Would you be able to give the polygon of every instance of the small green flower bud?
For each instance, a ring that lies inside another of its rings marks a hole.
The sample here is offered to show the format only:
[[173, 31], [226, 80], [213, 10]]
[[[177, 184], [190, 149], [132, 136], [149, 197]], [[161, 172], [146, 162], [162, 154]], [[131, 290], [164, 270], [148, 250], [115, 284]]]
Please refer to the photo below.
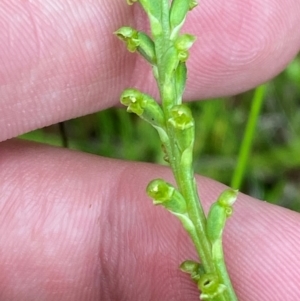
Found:
[[156, 59], [154, 42], [152, 40], [146, 33], [142, 32], [138, 32], [138, 37], [139, 45], [137, 49], [138, 51], [150, 64], [155, 65], [156, 63]]
[[231, 207], [234, 203], [236, 201], [238, 193], [238, 190], [236, 190], [229, 188], [222, 192], [218, 198], [217, 202], [222, 206], [225, 207]]
[[226, 290], [226, 286], [224, 284], [220, 283], [218, 276], [216, 274], [208, 273], [201, 276], [199, 281], [198, 283], [198, 287], [200, 291], [201, 289], [201, 294], [200, 296], [201, 300], [212, 300], [217, 296], [222, 293]]
[[130, 27], [120, 27], [115, 33], [118, 38], [126, 43], [126, 44], [128, 51], [133, 52], [135, 52], [140, 43], [139, 40], [138, 35], [138, 31]]
[[172, 213], [177, 214], [181, 214], [186, 213], [186, 203], [182, 195], [172, 185], [161, 179], [152, 180], [148, 185], [146, 190], [148, 195], [153, 199], [154, 205], [162, 205]]
[[232, 206], [236, 200], [238, 191], [230, 188], [222, 192], [215, 203], [212, 204], [208, 214], [207, 221], [207, 233], [208, 237], [212, 243], [217, 240], [221, 239], [227, 218], [231, 216], [233, 212]]
[[164, 202], [169, 201], [172, 199], [175, 189], [173, 186], [162, 179], [155, 179], [149, 183], [146, 190], [148, 195], [153, 199], [155, 203], [160, 203]]
[[132, 112], [136, 114], [151, 124], [155, 127], [159, 127], [164, 128], [165, 126], [164, 114], [159, 104], [149, 95], [141, 92], [135, 89], [127, 89], [122, 92], [120, 99], [120, 102], [124, 105], [128, 107], [127, 110], [128, 112]]
[[190, 7], [190, 1], [184, 0], [173, 0], [171, 5], [169, 18], [171, 30], [174, 31], [171, 36], [173, 36], [177, 35], [185, 20], [185, 19]]

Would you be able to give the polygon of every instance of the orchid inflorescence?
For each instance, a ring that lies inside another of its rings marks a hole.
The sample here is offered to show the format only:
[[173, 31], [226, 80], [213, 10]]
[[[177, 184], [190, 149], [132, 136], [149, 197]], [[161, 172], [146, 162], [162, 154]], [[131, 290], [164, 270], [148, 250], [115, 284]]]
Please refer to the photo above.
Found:
[[153, 74], [158, 86], [161, 104], [152, 97], [134, 88], [125, 89], [121, 96], [121, 103], [127, 107], [127, 111], [136, 114], [149, 123], [157, 130], [165, 153], [165, 157], [172, 169], [178, 187], [176, 187], [162, 179], [155, 179], [149, 183], [146, 190], [155, 205], [161, 205], [178, 218], [193, 241], [201, 263], [190, 260], [186, 260], [180, 265], [180, 269], [189, 274], [200, 290], [200, 300], [232, 301], [237, 299], [225, 266], [222, 243], [222, 236], [227, 218], [231, 216], [233, 210], [232, 206], [237, 197], [237, 191], [232, 189], [226, 189], [211, 206], [207, 217], [205, 214], [198, 195], [193, 169], [193, 148], [195, 137], [195, 125], [191, 110], [182, 101], [187, 78], [186, 62], [189, 57], [189, 50], [197, 39], [193, 35], [179, 33], [189, 12], [197, 6], [197, 0], [126, 0], [129, 5], [139, 3], [149, 17], [151, 35], [128, 26], [124, 26], [115, 32], [118, 38], [125, 42], [127, 49], [131, 52], [138, 52], [152, 66]]

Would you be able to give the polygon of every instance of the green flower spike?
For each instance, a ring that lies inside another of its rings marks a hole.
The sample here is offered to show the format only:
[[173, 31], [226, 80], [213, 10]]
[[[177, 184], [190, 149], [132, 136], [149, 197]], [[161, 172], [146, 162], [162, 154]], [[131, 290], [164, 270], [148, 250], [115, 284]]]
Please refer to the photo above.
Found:
[[136, 114], [151, 124], [158, 132], [166, 158], [172, 169], [176, 182], [177, 188], [161, 179], [157, 179], [150, 182], [147, 187], [147, 194], [152, 198], [155, 205], [161, 205], [178, 218], [194, 243], [201, 264], [191, 260], [184, 261], [179, 268], [183, 271], [188, 273], [201, 291], [200, 300], [219, 301], [237, 301], [225, 264], [222, 243], [222, 236], [227, 218], [232, 214], [232, 207], [237, 195], [237, 191], [231, 190], [226, 190], [211, 207], [207, 216], [206, 215], [200, 201], [195, 180], [193, 168], [193, 146], [195, 138], [195, 131], [194, 121], [190, 109], [182, 103], [182, 96], [184, 92], [187, 76], [186, 62], [189, 57], [189, 50], [196, 39], [193, 35], [180, 33], [188, 12], [198, 5], [198, 0], [126, 0], [129, 5], [138, 2], [148, 16], [150, 27], [151, 37], [130, 27], [122, 27], [115, 34], [126, 43], [128, 50], [132, 52], [137, 51], [151, 64], [158, 87], [161, 102], [161, 106], [150, 96], [135, 89], [126, 89], [121, 96], [121, 103], [128, 107], [127, 111]]

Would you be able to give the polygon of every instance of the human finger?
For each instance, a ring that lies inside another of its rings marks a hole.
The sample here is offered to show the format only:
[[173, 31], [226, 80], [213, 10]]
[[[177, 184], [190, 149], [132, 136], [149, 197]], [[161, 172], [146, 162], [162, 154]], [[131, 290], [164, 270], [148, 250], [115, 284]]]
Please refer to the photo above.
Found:
[[[117, 104], [121, 92], [125, 87], [134, 86], [157, 96], [155, 85], [149, 66], [134, 54], [127, 53], [124, 46], [112, 33], [122, 25], [131, 25], [141, 29], [146, 29], [145, 17], [138, 4], [128, 7], [125, 0], [106, 1], [102, 0], [86, 1], [57, 0], [32, 2], [17, 0], [6, 0], [0, 2], [0, 59], [1, 63], [0, 78], [0, 141], [10, 138], [31, 130], [100, 110]], [[299, 20], [300, 4], [298, 0], [280, 0], [220, 1], [204, 0], [188, 17], [184, 31], [197, 35], [198, 39], [191, 51], [188, 80], [185, 98], [189, 100], [234, 94], [247, 90], [269, 79], [281, 71], [299, 50], [300, 44]]]
[[[118, 161], [27, 142], [9, 141], [2, 144], [0, 151], [1, 164], [0, 169], [1, 214], [0, 225], [0, 300], [7, 300], [134, 300], [198, 300], [198, 291], [187, 275], [178, 270], [178, 266], [184, 259], [196, 257], [191, 241], [176, 218], [160, 207], [154, 207], [145, 194], [145, 187], [150, 180], [157, 177], [172, 179], [168, 168], [148, 164]], [[299, 281], [299, 264], [298, 255], [300, 251], [299, 236], [300, 216], [296, 213], [240, 194], [234, 208], [234, 213], [225, 230], [225, 254], [230, 274], [240, 300], [296, 300], [300, 294]], [[201, 197], [207, 208], [225, 186], [199, 176], [198, 181]]]

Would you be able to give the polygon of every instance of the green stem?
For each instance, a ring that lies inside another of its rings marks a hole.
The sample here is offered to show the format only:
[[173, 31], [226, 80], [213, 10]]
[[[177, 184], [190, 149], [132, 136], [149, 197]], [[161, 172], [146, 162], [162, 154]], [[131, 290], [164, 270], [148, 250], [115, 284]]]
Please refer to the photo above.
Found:
[[[170, 131], [168, 131], [169, 141], [170, 145], [165, 145], [168, 156], [179, 190], [185, 199], [186, 199], [189, 216], [195, 227], [197, 237], [192, 238], [200, 258], [206, 271], [209, 272], [213, 272], [214, 268], [211, 256], [211, 246], [206, 236], [206, 218], [198, 196], [197, 189], [195, 183], [193, 170], [191, 165], [187, 166], [183, 166], [181, 163], [181, 155], [176, 144], [176, 140]], [[179, 98], [176, 94], [176, 84], [175, 73], [171, 77], [169, 74], [165, 74], [165, 66], [169, 63], [163, 59], [165, 59], [165, 55], [170, 49], [171, 41], [167, 42], [169, 38], [168, 39], [157, 37], [155, 43], [156, 52], [158, 53], [158, 49], [163, 52], [157, 58], [157, 63], [159, 75], [158, 84], [162, 101], [164, 114], [167, 121], [170, 116], [170, 108], [175, 105], [175, 101]], [[162, 15], [168, 16], [169, 2], [168, 0], [164, 0], [162, 6], [163, 10]], [[167, 22], [162, 24], [164, 32], [169, 32], [169, 23]]]
[[211, 254], [211, 245], [206, 236], [206, 218], [197, 192], [197, 188], [195, 183], [194, 174], [191, 166], [184, 166], [180, 164], [181, 160], [181, 156], [179, 152], [176, 148], [176, 141], [171, 141], [172, 149], [172, 153], [171, 155], [173, 159], [170, 165], [171, 165], [178, 188], [181, 193], [185, 199], [187, 203], [187, 211], [189, 215], [190, 220], [193, 222], [197, 236], [195, 239], [192, 238], [196, 247], [199, 258], [200, 258], [206, 272], [212, 272], [215, 270], [212, 259]]
[[249, 155], [251, 150], [254, 135], [257, 122], [262, 106], [264, 98], [266, 91], [266, 85], [262, 85], [256, 88], [252, 102], [250, 113], [247, 124], [243, 140], [240, 149], [238, 157], [237, 165], [234, 172], [231, 183], [231, 187], [235, 189], [240, 189], [241, 185], [243, 181], [248, 162]]

